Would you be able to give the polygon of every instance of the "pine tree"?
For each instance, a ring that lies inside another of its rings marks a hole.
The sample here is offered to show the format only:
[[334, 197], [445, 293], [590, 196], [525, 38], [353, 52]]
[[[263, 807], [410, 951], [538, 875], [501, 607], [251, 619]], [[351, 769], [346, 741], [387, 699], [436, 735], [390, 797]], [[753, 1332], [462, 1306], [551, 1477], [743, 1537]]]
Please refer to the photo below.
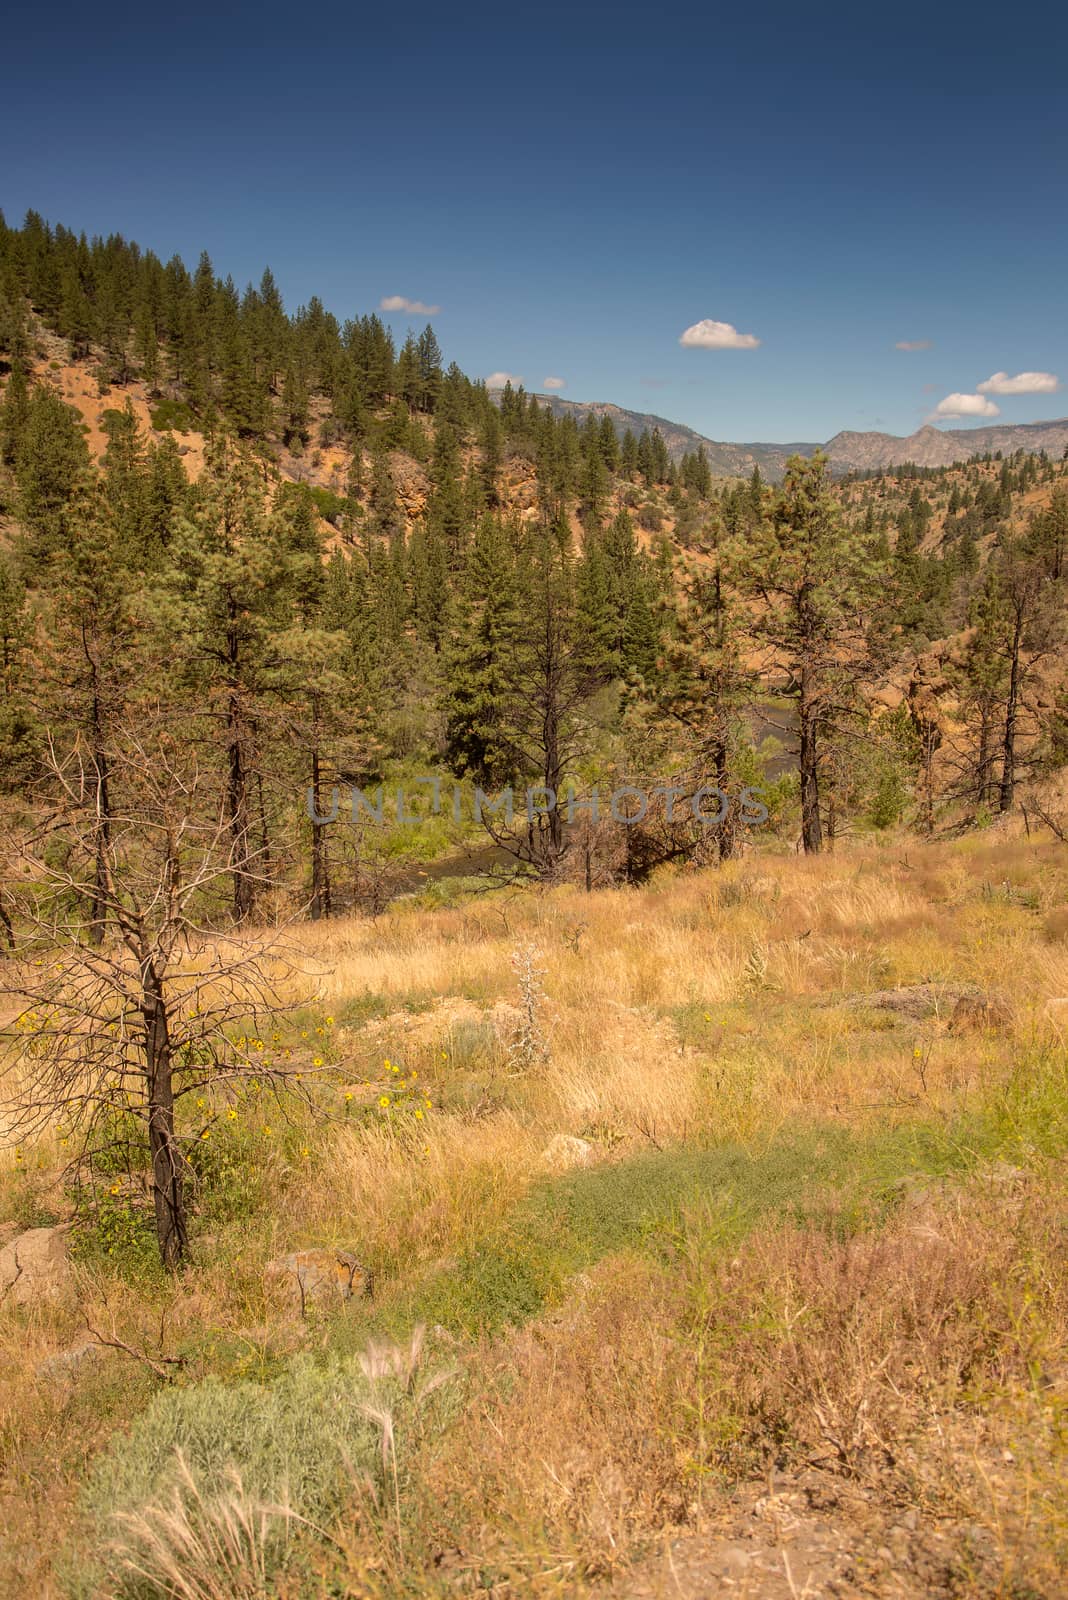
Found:
[[442, 706], [446, 725], [446, 759], [456, 775], [470, 777], [487, 790], [518, 777], [517, 753], [507, 734], [516, 654], [521, 633], [521, 600], [513, 546], [519, 531], [490, 516], [479, 525], [465, 563], [460, 596], [445, 656]]
[[419, 356], [414, 335], [409, 333], [397, 359], [395, 383], [396, 394], [404, 402], [410, 416], [417, 411], [421, 385]]
[[62, 538], [64, 516], [81, 476], [86, 472], [89, 458], [78, 415], [46, 386], [36, 386], [30, 394], [16, 451], [15, 474], [18, 493], [17, 511], [26, 534], [26, 555], [30, 562], [46, 559]]
[[156, 390], [160, 374], [159, 347], [159, 332], [153, 309], [147, 302], [139, 306], [134, 332], [134, 355], [140, 367], [142, 379], [151, 392]]
[[[68, 340], [69, 352], [72, 361], [84, 360], [89, 353], [92, 330], [91, 308], [75, 268], [71, 266], [62, 275], [61, 301], [57, 329]], [[114, 327], [111, 340], [115, 340]]]
[[975, 753], [967, 785], [974, 795], [976, 805], [981, 811], [992, 807], [996, 798], [994, 775], [996, 725], [1006, 683], [1006, 668], [1000, 647], [1003, 603], [997, 566], [992, 563], [973, 605], [970, 619], [973, 631], [965, 651], [962, 669], [962, 708], [967, 723], [974, 727]]
[[104, 494], [108, 504], [110, 516], [132, 569], [144, 568], [158, 551], [151, 538], [149, 526], [151, 488], [144, 435], [138, 424], [131, 402], [128, 397], [123, 409], [106, 412], [102, 423], [108, 440], [101, 466]]
[[450, 571], [458, 571], [462, 563], [466, 542], [466, 519], [464, 493], [460, 477], [460, 459], [459, 442], [451, 427], [439, 425], [436, 431], [431, 472], [432, 489], [427, 508], [428, 525], [444, 546]]
[[299, 455], [310, 440], [309, 411], [309, 396], [302, 375], [291, 365], [286, 371], [282, 393], [282, 437], [286, 448]]
[[1048, 509], [1032, 516], [1025, 542], [1025, 549], [1044, 569], [1049, 579], [1056, 583], [1068, 575], [1068, 489], [1061, 485], [1053, 491]]
[[418, 339], [416, 347], [418, 383], [417, 390], [418, 409], [425, 413], [432, 413], [436, 410], [442, 387], [442, 360], [440, 346], [432, 328], [429, 323]]
[[501, 467], [501, 431], [498, 413], [494, 407], [487, 406], [483, 419], [480, 435], [481, 473], [487, 507], [494, 509], [499, 505], [498, 488], [498, 477]]
[[93, 883], [86, 888], [91, 910], [87, 921], [91, 942], [100, 943], [104, 937], [107, 859], [115, 810], [112, 783], [113, 752], [139, 676], [138, 628], [128, 576], [128, 546], [104, 484], [85, 475], [72, 499], [46, 565], [39, 569], [47, 594], [47, 620], [37, 658], [36, 693], [41, 720], [53, 730], [64, 753], [74, 751], [95, 794], [96, 834]]
[[377, 538], [392, 541], [398, 534], [403, 532], [403, 526], [387, 450], [382, 441], [377, 441], [372, 451], [369, 532]]
[[[700, 559], [691, 558], [681, 565], [664, 652], [664, 667], [652, 694], [661, 714], [677, 727], [681, 738], [685, 781], [696, 794], [704, 785], [717, 788], [722, 796], [733, 796], [743, 739], [741, 713], [752, 684], [741, 662], [742, 618], [724, 576], [719, 549], [723, 530], [707, 528]], [[735, 851], [738, 821], [733, 799], [728, 814], [715, 830], [720, 860], [729, 858]]]
[[440, 651], [449, 626], [450, 593], [449, 554], [445, 535], [433, 524], [421, 524], [416, 527], [409, 544], [408, 576], [411, 593], [411, 613], [417, 636], [431, 645], [435, 652]]
[[161, 562], [170, 544], [175, 523], [188, 498], [189, 486], [178, 448], [172, 436], [167, 435], [149, 450], [144, 509], [145, 559], [150, 566]]
[[184, 645], [177, 663], [187, 691], [194, 692], [203, 711], [210, 751], [223, 771], [224, 804], [230, 840], [233, 916], [238, 922], [248, 919], [267, 876], [267, 848], [263, 815], [257, 816], [271, 698], [280, 659], [277, 637], [290, 625], [295, 575], [306, 569], [306, 555], [287, 548], [284, 517], [268, 518], [262, 477], [250, 455], [222, 433], [209, 443], [204, 471], [186, 515], [179, 519], [172, 543], [171, 567], [161, 595], [160, 621]]
[[733, 570], [744, 593], [757, 602], [749, 623], [752, 639], [788, 668], [787, 690], [797, 706], [803, 843], [806, 853], [819, 852], [823, 837], [820, 806], [822, 743], [849, 714], [851, 702], [872, 661], [871, 618], [878, 591], [872, 554], [861, 535], [844, 528], [840, 510], [826, 483], [826, 458], [819, 453], [809, 460], [795, 456], [788, 461], [784, 481], [768, 516], [758, 523], [734, 555]]
[[6, 467], [14, 467], [18, 457], [19, 446], [25, 429], [29, 411], [29, 392], [24, 364], [19, 360], [15, 360], [4, 390], [3, 400], [0, 404], [0, 459]]
[[623, 476], [633, 481], [637, 475], [639, 468], [638, 444], [629, 427], [623, 435], [620, 454], [620, 471]]
[[31, 669], [30, 656], [32, 625], [27, 592], [12, 563], [0, 554], [0, 790], [13, 790], [24, 782], [32, 769], [41, 728], [33, 714], [29, 698]]

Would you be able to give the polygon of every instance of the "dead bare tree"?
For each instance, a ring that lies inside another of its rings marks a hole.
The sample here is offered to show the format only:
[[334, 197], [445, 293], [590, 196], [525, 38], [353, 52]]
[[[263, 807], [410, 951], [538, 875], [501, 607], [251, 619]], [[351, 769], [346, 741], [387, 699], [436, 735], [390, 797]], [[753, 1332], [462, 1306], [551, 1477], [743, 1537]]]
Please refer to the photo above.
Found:
[[[184, 1098], [252, 1076], [277, 1093], [291, 1084], [298, 1095], [308, 1092], [287, 1067], [265, 1065], [246, 1042], [256, 1035], [256, 1019], [280, 1010], [278, 984], [292, 969], [275, 932], [264, 936], [227, 931], [227, 898], [234, 870], [232, 831], [226, 805], [204, 780], [191, 751], [162, 731], [149, 735], [125, 731], [111, 746], [112, 807], [102, 861], [93, 752], [49, 750], [49, 803], [22, 847], [22, 874], [9, 897], [16, 947], [8, 967], [9, 991], [22, 1003], [20, 1012], [0, 1035], [0, 1053], [7, 1057], [1, 1108], [6, 1140], [22, 1143], [61, 1119], [80, 1159], [91, 1158], [120, 1119], [134, 1118], [144, 1132], [160, 1257], [167, 1268], [179, 1266], [188, 1247], [188, 1144], [204, 1131], [177, 1115]], [[91, 903], [84, 893], [87, 880], [95, 886]]]
[[1068, 816], [1057, 816], [1033, 798], [1023, 804], [1022, 809], [1025, 822], [1030, 833], [1030, 821], [1032, 816], [1048, 828], [1061, 843], [1068, 844]]

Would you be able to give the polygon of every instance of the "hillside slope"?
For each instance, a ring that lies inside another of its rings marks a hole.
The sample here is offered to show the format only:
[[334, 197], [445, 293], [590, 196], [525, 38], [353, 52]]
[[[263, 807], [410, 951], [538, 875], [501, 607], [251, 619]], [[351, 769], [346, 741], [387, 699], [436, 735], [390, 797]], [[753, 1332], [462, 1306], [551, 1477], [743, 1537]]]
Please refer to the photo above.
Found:
[[550, 409], [557, 417], [570, 415], [580, 422], [589, 416], [610, 418], [620, 438], [628, 430], [637, 437], [644, 431], [660, 430], [672, 460], [679, 461], [685, 455], [703, 448], [713, 474], [724, 476], [749, 477], [756, 465], [766, 479], [780, 479], [790, 454], [812, 455], [819, 446], [811, 442], [783, 443], [734, 443], [714, 441], [685, 425], [671, 421], [657, 414], [633, 411], [608, 402], [577, 402], [554, 395], [537, 394], [538, 404]]

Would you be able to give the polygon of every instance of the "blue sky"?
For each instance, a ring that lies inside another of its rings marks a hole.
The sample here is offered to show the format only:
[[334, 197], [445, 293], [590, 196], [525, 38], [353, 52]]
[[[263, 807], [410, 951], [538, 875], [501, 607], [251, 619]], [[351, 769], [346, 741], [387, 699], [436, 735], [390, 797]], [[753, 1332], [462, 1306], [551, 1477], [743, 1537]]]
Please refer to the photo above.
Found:
[[[1068, 129], [1063, 78], [1068, 29], [1065, 7], [908, 4], [881, 10], [835, 0], [818, 8], [564, 5], [365, 8], [355, 5], [209, 7], [25, 7], [5, 22], [5, 85], [0, 101], [0, 206], [13, 223], [29, 208], [87, 233], [121, 232], [167, 257], [209, 251], [217, 270], [242, 286], [270, 264], [291, 308], [316, 293], [343, 319], [397, 295], [442, 308], [432, 320], [446, 354], [474, 377], [508, 371], [536, 390], [559, 377], [564, 396], [651, 410], [725, 440], [821, 440], [843, 427], [909, 433], [954, 394], [973, 423], [993, 407], [1009, 423], [1068, 414], [1068, 399], [1043, 374], [1068, 381]], [[687, 328], [721, 322], [760, 343], [746, 349], [679, 344]], [[400, 311], [388, 317], [398, 336], [426, 319]]]

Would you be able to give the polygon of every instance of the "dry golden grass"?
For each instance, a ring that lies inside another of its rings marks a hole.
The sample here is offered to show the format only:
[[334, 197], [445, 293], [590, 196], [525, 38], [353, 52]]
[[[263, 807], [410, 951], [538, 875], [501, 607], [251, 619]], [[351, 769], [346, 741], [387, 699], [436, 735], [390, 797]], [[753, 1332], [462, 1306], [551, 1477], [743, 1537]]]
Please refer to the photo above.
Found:
[[[609, 1573], [644, 1539], [688, 1528], [714, 1528], [724, 1492], [740, 1481], [786, 1480], [808, 1468], [843, 1478], [883, 1509], [875, 1544], [904, 1506], [917, 1506], [929, 1521], [982, 1530], [988, 1570], [968, 1593], [1009, 1594], [1027, 1577], [1035, 1594], [1058, 1594], [1068, 1523], [1063, 1504], [1068, 1256], [1059, 1196], [1032, 1191], [1025, 1209], [976, 1187], [937, 1196], [881, 1234], [840, 1243], [786, 1227], [761, 1235], [735, 1260], [702, 1251], [698, 1232], [691, 1258], [669, 1272], [632, 1260], [598, 1273], [566, 1310], [484, 1353], [464, 1433], [424, 1467], [429, 1505], [439, 1507], [441, 1541], [457, 1523], [480, 1530], [479, 1560], [507, 1576], [504, 1593], [556, 1594], [559, 1575]], [[843, 1515], [834, 1533], [848, 1550], [873, 1534], [856, 1513]], [[462, 1455], [478, 1439], [480, 1471], [474, 1480]]]
[[[835, 1124], [861, 1135], [919, 1119], [938, 1122], [1000, 1094], [1023, 1061], [1064, 1063], [1068, 1034], [1067, 854], [1059, 844], [975, 837], [947, 846], [856, 847], [816, 860], [762, 854], [714, 871], [667, 876], [642, 892], [554, 891], [434, 910], [399, 902], [377, 921], [348, 920], [303, 926], [286, 994], [312, 1042], [328, 1035], [332, 1095], [353, 1085], [353, 1114], [240, 1148], [259, 1185], [216, 1194], [181, 1282], [131, 1282], [123, 1264], [79, 1268], [74, 1296], [27, 1311], [0, 1304], [0, 1518], [9, 1542], [0, 1581], [43, 1596], [55, 1591], [49, 1548], [61, 1541], [87, 1464], [106, 1437], [143, 1406], [157, 1381], [143, 1362], [114, 1352], [59, 1382], [41, 1365], [84, 1333], [84, 1316], [140, 1352], [183, 1352], [183, 1378], [268, 1374], [297, 1347], [335, 1338], [331, 1325], [275, 1326], [262, 1287], [263, 1263], [283, 1250], [324, 1243], [351, 1247], [379, 1270], [385, 1309], [484, 1236], [488, 1219], [508, 1216], [542, 1172], [542, 1150], [557, 1132], [585, 1137], [605, 1164], [676, 1145], [759, 1144], [805, 1124]], [[979, 1191], [936, 1196], [923, 1237], [902, 1226], [855, 1246], [772, 1225], [734, 1265], [698, 1254], [670, 1270], [626, 1255], [601, 1262], [560, 1311], [480, 1352], [466, 1421], [419, 1468], [411, 1492], [424, 1512], [440, 1496], [454, 1532], [435, 1522], [441, 1549], [463, 1538], [485, 1568], [510, 1574], [504, 1594], [575, 1593], [666, 1526], [694, 1526], [727, 1476], [758, 1470], [762, 1438], [775, 1434], [790, 1460], [844, 1450], [828, 1470], [871, 1474], [881, 1493], [918, 1495], [931, 1516], [965, 1515], [1000, 1534], [1008, 1572], [1051, 1561], [1059, 1524], [1049, 1483], [1064, 1415], [1034, 1383], [1035, 1366], [1063, 1378], [1064, 1280], [1049, 1249], [1064, 1184], [1050, 1168], [1023, 1208]], [[66, 1153], [55, 1140], [0, 1158], [0, 1236], [67, 1205], [57, 1174]], [[535, 950], [547, 1061], [525, 1062], [513, 1047], [523, 1005], [513, 957], [526, 944]], [[381, 1550], [345, 1536], [352, 1593], [399, 1593], [403, 1574], [381, 1568]], [[376, 1106], [386, 1060], [417, 1076], [431, 1104], [419, 1121]], [[955, 996], [972, 991], [1006, 1000], [1003, 1021], [953, 1027]], [[933, 1001], [894, 1011], [865, 1004], [865, 996], [926, 985]], [[990, 1464], [1008, 1438], [1023, 1468], [1006, 1488]], [[961, 1417], [983, 1417], [971, 1458], [961, 1451]], [[878, 1460], [889, 1437], [897, 1464], [889, 1476]]]

